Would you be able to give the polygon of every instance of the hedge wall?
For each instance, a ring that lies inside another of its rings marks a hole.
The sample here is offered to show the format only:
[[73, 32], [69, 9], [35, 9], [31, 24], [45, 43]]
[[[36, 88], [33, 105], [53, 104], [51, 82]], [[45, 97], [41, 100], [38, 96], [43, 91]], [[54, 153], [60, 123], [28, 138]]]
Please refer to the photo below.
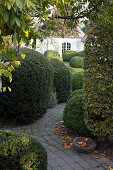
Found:
[[10, 170], [46, 170], [47, 168], [47, 153], [45, 149], [37, 140], [32, 138], [27, 135], [18, 132], [14, 132], [7, 130], [5, 131], [0, 131], [0, 169], [3, 170], [9, 169]]
[[28, 122], [33, 120], [41, 116], [45, 113], [47, 108], [48, 108], [48, 104], [51, 93], [51, 92], [53, 85], [53, 68], [50, 62], [45, 56], [38, 52], [34, 50], [33, 50], [25, 48], [21, 49], [26, 56], [24, 60], [19, 58], [21, 62], [21, 66], [14, 71], [13, 74], [13, 80], [11, 84], [9, 85], [4, 79], [3, 82], [6, 86], [10, 86], [12, 90], [11, 92], [8, 91], [0, 94], [0, 115], [1, 119], [13, 119], [17, 121], [18, 122]]
[[85, 45], [85, 58], [84, 67], [85, 71], [84, 82], [84, 88], [85, 96], [84, 101], [85, 117], [85, 121], [87, 125], [88, 129], [92, 131], [94, 135], [98, 136], [99, 139], [103, 140], [113, 133], [113, 40], [113, 29], [111, 25], [107, 23], [105, 24], [107, 25], [100, 26], [99, 24], [91, 23], [91, 24], [88, 31], [87, 39]]
[[54, 74], [54, 87], [55, 87], [58, 99], [58, 102], [65, 102], [67, 99], [70, 93], [70, 80], [71, 76], [69, 71], [65, 65], [57, 59], [52, 59], [51, 61], [53, 66]]

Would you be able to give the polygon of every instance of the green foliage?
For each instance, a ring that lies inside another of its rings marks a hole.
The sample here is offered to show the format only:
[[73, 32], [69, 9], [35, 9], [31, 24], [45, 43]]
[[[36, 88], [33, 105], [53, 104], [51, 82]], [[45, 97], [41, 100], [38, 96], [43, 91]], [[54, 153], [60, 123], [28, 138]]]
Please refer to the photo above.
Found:
[[67, 66], [68, 70], [69, 70], [71, 75], [72, 75], [78, 72], [84, 71], [83, 68], [73, 68], [69, 66]]
[[[25, 48], [22, 48], [22, 52], [26, 55], [25, 59], [23, 61], [20, 57], [19, 59], [21, 62], [21, 66], [14, 71], [13, 74], [13, 80], [10, 87], [11, 87], [12, 91], [10, 92], [5, 92], [0, 94], [0, 117], [4, 119], [13, 119], [19, 122], [28, 122], [33, 120], [41, 116], [45, 113], [47, 108], [48, 108], [48, 104], [52, 89], [53, 85], [53, 69], [51, 64], [45, 56], [38, 52], [37, 51]], [[4, 83], [5, 85], [5, 81], [3, 81]]]
[[75, 56], [76, 52], [77, 51], [74, 51], [68, 50], [64, 52], [62, 56], [63, 57], [63, 61], [65, 61], [69, 62], [71, 59], [72, 58]]
[[71, 85], [72, 89], [72, 91], [77, 90], [82, 88], [84, 80], [83, 82], [83, 73], [85, 72], [82, 71], [80, 72], [78, 72], [72, 75]]
[[58, 102], [57, 95], [55, 90], [54, 89], [51, 93], [51, 94], [48, 106], [50, 108], [52, 108], [56, 106]]
[[75, 131], [76, 132], [80, 133], [81, 134], [87, 135], [88, 133], [88, 131], [85, 124], [84, 120], [83, 111], [84, 113], [83, 106], [83, 90], [79, 89], [81, 90], [77, 90], [72, 93], [68, 100], [66, 105], [64, 109], [63, 116], [64, 124], [68, 127]]
[[75, 55], [75, 56], [84, 57], [85, 56], [84, 51], [78, 51], [80, 52], [76, 52]]
[[62, 63], [64, 62], [61, 62], [57, 59], [52, 59], [51, 61], [53, 66], [54, 72], [54, 87], [55, 87], [58, 99], [58, 102], [65, 102], [67, 99], [70, 93], [70, 73], [66, 66]]
[[78, 89], [80, 90], [76, 90], [72, 92], [68, 98], [67, 103], [69, 99], [70, 101], [70, 98], [74, 97], [76, 94], [79, 95], [81, 95], [83, 93], [83, 89]]
[[61, 62], [62, 60], [62, 58], [61, 58], [59, 53], [53, 50], [46, 50], [44, 53], [44, 55], [50, 58], [55, 58], [60, 60]]
[[45, 149], [36, 139], [32, 138], [29, 136], [18, 132], [14, 132], [7, 130], [5, 131], [0, 131], [0, 169], [4, 170], [9, 169], [14, 170], [18, 169], [27, 170], [32, 170], [37, 169], [42, 170], [40, 169], [46, 170], [47, 168], [47, 153]]
[[83, 68], [83, 65], [84, 59], [81, 57], [76, 56], [72, 58], [69, 63], [70, 66], [76, 68]]
[[111, 24], [107, 23], [103, 26], [97, 23], [91, 23], [88, 32], [87, 39], [85, 45], [85, 58], [84, 67], [85, 71], [84, 78], [84, 90], [85, 94], [84, 98], [85, 120], [87, 126], [89, 130], [91, 130], [96, 137], [97, 135], [99, 139], [104, 140], [107, 136], [108, 138], [109, 134], [113, 132], [113, 79], [113, 43], [112, 39], [113, 35], [113, 28]]

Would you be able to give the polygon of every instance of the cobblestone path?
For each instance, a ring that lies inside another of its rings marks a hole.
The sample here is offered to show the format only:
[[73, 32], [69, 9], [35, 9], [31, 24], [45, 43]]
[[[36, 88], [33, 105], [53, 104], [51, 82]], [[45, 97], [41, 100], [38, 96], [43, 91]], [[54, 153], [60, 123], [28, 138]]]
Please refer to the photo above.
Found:
[[[60, 137], [52, 133], [51, 129], [53, 129], [56, 127], [56, 123], [60, 121], [62, 121], [62, 115], [65, 105], [64, 103], [58, 105], [54, 108], [48, 110], [46, 114], [39, 120], [29, 125], [25, 126], [18, 127], [12, 128], [11, 127], [10, 130], [22, 132], [27, 134], [35, 138], [46, 148], [48, 155], [48, 170], [105, 170], [110, 169], [105, 166], [104, 165], [103, 161], [109, 162], [106, 158], [96, 160], [93, 155], [77, 153], [73, 148], [69, 149], [65, 149], [62, 142], [61, 141]], [[9, 129], [10, 128], [2, 128], [1, 130], [5, 129]], [[113, 167], [113, 162], [110, 162], [110, 166], [112, 164]]]

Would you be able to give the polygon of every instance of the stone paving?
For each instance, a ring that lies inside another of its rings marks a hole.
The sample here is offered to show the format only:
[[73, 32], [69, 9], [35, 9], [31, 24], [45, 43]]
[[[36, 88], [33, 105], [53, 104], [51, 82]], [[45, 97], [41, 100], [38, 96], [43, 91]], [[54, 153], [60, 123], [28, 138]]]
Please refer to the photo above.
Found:
[[[110, 169], [104, 165], [104, 161], [108, 162], [111, 166], [113, 166], [113, 162], [108, 161], [108, 159], [106, 158], [98, 159], [98, 160], [94, 158], [94, 156], [90, 154], [85, 154], [77, 153], [73, 148], [67, 149], [65, 149], [62, 142], [61, 141], [60, 137], [52, 133], [51, 129], [53, 129], [56, 127], [56, 123], [60, 121], [62, 121], [62, 116], [63, 110], [65, 106], [65, 103], [57, 105], [55, 108], [53, 108], [48, 110], [46, 114], [39, 120], [29, 125], [25, 126], [18, 127], [12, 128], [11, 127], [10, 130], [22, 132], [27, 134], [35, 138], [46, 148], [48, 156], [48, 169], [46, 170], [105, 170]], [[10, 128], [1, 128], [1, 130], [5, 129], [9, 129]]]

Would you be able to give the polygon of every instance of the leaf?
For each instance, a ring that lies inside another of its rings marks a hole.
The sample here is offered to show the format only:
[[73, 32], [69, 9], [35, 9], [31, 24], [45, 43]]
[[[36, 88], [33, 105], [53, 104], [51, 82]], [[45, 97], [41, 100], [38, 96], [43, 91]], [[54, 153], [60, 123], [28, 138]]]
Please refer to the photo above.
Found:
[[17, 17], [15, 17], [15, 21], [18, 26], [20, 26], [21, 22], [20, 21]]
[[11, 8], [11, 6], [9, 2], [7, 2], [7, 7], [9, 11]]
[[6, 10], [4, 14], [3, 12], [3, 16], [6, 23], [7, 22], [9, 18], [8, 12]]
[[8, 88], [8, 89], [11, 93], [11, 88], [9, 87]]
[[110, 165], [106, 162], [104, 162], [105, 165], [109, 167]]
[[98, 156], [98, 157], [95, 158], [97, 159], [102, 158], [100, 157], [102, 156]]
[[4, 93], [6, 91], [6, 87], [5, 87], [2, 88]]

